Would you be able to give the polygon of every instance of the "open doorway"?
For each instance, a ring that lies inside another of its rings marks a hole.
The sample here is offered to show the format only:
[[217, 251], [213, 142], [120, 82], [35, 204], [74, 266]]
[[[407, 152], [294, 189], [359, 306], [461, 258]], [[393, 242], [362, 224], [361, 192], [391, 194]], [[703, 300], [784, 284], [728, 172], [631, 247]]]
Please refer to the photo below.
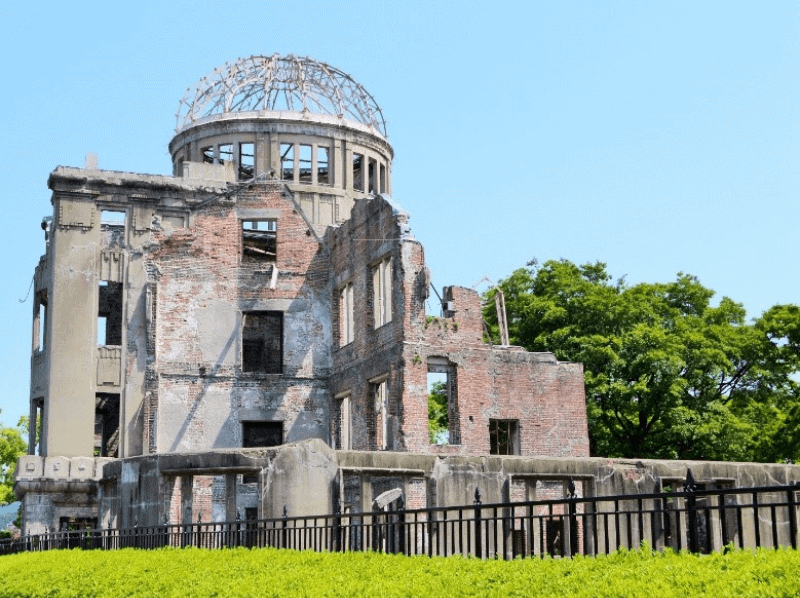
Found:
[[429, 440], [431, 444], [460, 444], [458, 429], [458, 409], [456, 375], [456, 366], [445, 357], [429, 357], [428, 364], [427, 386], [428, 390], [428, 410]]

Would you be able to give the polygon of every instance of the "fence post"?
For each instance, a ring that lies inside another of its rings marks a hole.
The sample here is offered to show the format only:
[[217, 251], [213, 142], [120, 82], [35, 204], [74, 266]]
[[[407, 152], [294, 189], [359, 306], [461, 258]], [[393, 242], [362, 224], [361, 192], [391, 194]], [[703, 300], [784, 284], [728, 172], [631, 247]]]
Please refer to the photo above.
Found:
[[478, 488], [476, 487], [473, 504], [475, 505], [474, 514], [475, 536], [475, 549], [477, 558], [483, 558], [482, 544], [481, 513], [481, 496]]
[[333, 537], [331, 551], [336, 552], [343, 550], [341, 544], [342, 527], [342, 522], [341, 518], [342, 512], [342, 501], [339, 497], [336, 502], [336, 507], [333, 519], [332, 526]]
[[578, 531], [576, 505], [576, 488], [572, 477], [568, 478], [567, 494], [568, 516], [569, 533], [567, 536], [567, 544], [568, 556], [572, 557], [578, 550]]
[[[665, 512], [662, 512], [662, 499], [656, 497], [653, 501], [651, 517], [651, 532], [652, 546], [653, 550], [659, 550], [664, 548], [665, 544], [665, 522], [664, 520]], [[654, 483], [653, 494], [662, 495], [663, 489], [661, 478], [657, 477]]]
[[696, 490], [696, 484], [691, 469], [687, 469], [687, 474], [685, 482], [683, 486], [684, 492], [690, 494], [687, 498], [687, 524], [688, 546], [689, 551], [693, 553], [699, 553], [697, 533], [696, 506], [696, 497], [694, 494]]
[[788, 492], [789, 519], [790, 525], [790, 541], [793, 549], [798, 549], [797, 538], [798, 529], [797, 512], [797, 506], [795, 500], [795, 492], [800, 489], [800, 482], [797, 482], [795, 487], [789, 487]]
[[372, 519], [372, 551], [379, 551], [380, 541], [379, 513], [379, 508], [377, 504], [373, 500]]
[[397, 531], [398, 541], [397, 552], [404, 554], [406, 554], [406, 546], [405, 537], [406, 539], [405, 502], [402, 496], [398, 499], [397, 510], [398, 514], [397, 519], [399, 526]]
[[282, 535], [281, 548], [288, 548], [288, 512], [287, 505], [283, 505], [282, 524]]

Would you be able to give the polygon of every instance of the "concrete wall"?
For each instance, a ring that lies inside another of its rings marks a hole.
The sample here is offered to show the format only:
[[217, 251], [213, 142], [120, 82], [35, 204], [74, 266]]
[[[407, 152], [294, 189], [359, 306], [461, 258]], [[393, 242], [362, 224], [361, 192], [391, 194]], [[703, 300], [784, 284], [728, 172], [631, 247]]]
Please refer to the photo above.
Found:
[[[680, 488], [690, 467], [697, 483], [707, 488], [783, 485], [800, 482], [800, 465], [579, 458], [443, 456], [397, 452], [335, 451], [318, 439], [268, 449], [218, 450], [195, 453], [135, 457], [122, 460], [23, 456], [15, 478], [17, 494], [24, 494], [23, 513], [25, 534], [57, 529], [59, 517], [78, 513], [97, 518], [102, 526], [127, 527], [203, 521], [207, 522], [243, 519], [245, 506], [257, 506], [259, 518], [281, 518], [285, 506], [290, 516], [332, 513], [341, 497], [345, 513], [371, 512], [373, 500], [383, 492], [400, 488], [407, 507], [471, 505], [477, 488], [484, 503], [564, 498], [568, 479], [574, 479], [580, 496], [603, 496], [652, 493], [656, 484]], [[256, 485], [243, 483], [242, 475], [256, 476]]]

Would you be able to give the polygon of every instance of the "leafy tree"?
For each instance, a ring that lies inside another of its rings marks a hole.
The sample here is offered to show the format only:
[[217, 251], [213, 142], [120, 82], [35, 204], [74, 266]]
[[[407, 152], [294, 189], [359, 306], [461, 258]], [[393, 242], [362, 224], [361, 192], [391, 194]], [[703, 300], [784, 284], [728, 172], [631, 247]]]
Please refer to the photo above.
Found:
[[[577, 265], [564, 259], [539, 265], [534, 261], [499, 283], [505, 295], [510, 341], [533, 351], [551, 351], [561, 360], [582, 362], [584, 366], [592, 454], [606, 456], [774, 461], [800, 458], [800, 386], [793, 378], [800, 370], [800, 307], [793, 305], [777, 305], [749, 324], [743, 306], [724, 296], [715, 308], [709, 302], [715, 293], [690, 275], [679, 273], [674, 282], [628, 285], [623, 278], [614, 282], [604, 263]], [[499, 338], [494, 302], [488, 300], [485, 315], [495, 338]]]
[[446, 441], [449, 428], [447, 397], [446, 384], [442, 381], [437, 381], [432, 384], [428, 398], [428, 408], [429, 438], [431, 444], [442, 443]]
[[[20, 430], [16, 428], [4, 427], [0, 423], [0, 505], [10, 504], [16, 500], [13, 493], [13, 480], [17, 459], [27, 451], [27, 445], [20, 434]], [[19, 424], [23, 424], [22, 419]]]

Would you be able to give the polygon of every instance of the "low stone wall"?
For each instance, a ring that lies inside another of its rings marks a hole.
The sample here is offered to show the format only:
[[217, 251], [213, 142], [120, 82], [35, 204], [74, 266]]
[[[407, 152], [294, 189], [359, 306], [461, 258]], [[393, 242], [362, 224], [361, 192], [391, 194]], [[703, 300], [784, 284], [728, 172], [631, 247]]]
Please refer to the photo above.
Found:
[[785, 464], [642, 460], [591, 458], [478, 457], [366, 451], [335, 451], [318, 439], [267, 449], [233, 449], [196, 453], [157, 455], [116, 460], [106, 459], [23, 456], [20, 460], [16, 476], [15, 492], [23, 503], [24, 534], [33, 534], [56, 530], [62, 517], [95, 518], [102, 527], [128, 527], [181, 523], [281, 517], [285, 511], [291, 516], [333, 513], [340, 506], [347, 513], [371, 511], [374, 499], [387, 492], [400, 489], [407, 508], [462, 505], [472, 504], [477, 489], [484, 503], [564, 498], [569, 479], [574, 481], [579, 497], [650, 493], [661, 488], [680, 490], [690, 468], [699, 489], [784, 485], [800, 482], [800, 466]]

